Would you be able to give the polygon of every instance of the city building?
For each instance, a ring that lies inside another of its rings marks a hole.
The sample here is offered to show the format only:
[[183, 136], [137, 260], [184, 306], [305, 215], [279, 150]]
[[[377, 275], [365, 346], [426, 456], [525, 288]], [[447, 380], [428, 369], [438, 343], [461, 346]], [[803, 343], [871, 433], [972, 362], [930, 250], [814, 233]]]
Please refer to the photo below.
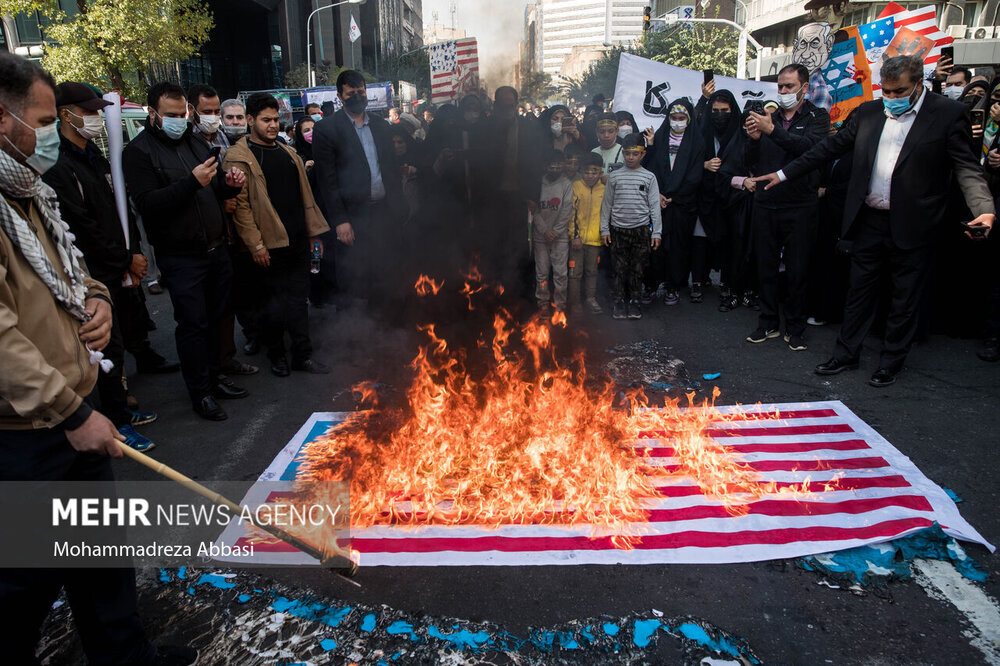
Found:
[[[168, 77], [186, 87], [194, 83], [211, 83], [226, 98], [242, 91], [280, 88], [286, 85], [286, 74], [305, 65], [307, 42], [312, 42], [312, 62], [357, 67], [376, 73], [379, 61], [420, 48], [423, 44], [422, 0], [370, 0], [363, 5], [346, 4], [316, 13], [310, 24], [311, 34], [306, 34], [306, 20], [313, 10], [330, 5], [333, 0], [207, 0], [216, 23], [207, 41], [191, 59], [174, 64], [168, 63], [150, 71], [149, 79]], [[44, 53], [46, 20], [38, 11], [14, 16], [2, 16], [0, 46], [27, 57], [41, 58]], [[352, 45], [348, 36], [352, 13], [363, 35]], [[79, 11], [75, 0], [59, 0], [60, 8], [71, 16]]]
[[[522, 44], [520, 69], [525, 72], [540, 69], [555, 78], [562, 76], [565, 61], [575, 57], [581, 62], [571, 63], [569, 70], [578, 71], [584, 59], [582, 53], [588, 58], [604, 49], [606, 40], [609, 44], [622, 44], [632, 42], [641, 36], [644, 10], [649, 4], [649, 0], [537, 0], [525, 9], [525, 38]], [[529, 70], [526, 57], [535, 63]], [[610, 12], [610, 26], [607, 21]]]
[[432, 44], [440, 42], [453, 41], [467, 37], [467, 30], [452, 28], [438, 23], [434, 23], [424, 27], [424, 44]]

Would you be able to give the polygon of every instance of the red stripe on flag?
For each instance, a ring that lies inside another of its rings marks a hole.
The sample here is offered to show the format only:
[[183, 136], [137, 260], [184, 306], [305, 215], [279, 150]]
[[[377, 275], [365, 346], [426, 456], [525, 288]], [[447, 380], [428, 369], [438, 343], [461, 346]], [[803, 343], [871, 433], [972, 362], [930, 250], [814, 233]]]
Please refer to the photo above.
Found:
[[[725, 444], [723, 448], [744, 453], [785, 453], [804, 452], [818, 450], [839, 450], [843, 451], [869, 449], [869, 445], [863, 440], [852, 439], [843, 441], [831, 442], [799, 442], [777, 443], [731, 444]], [[636, 448], [636, 452], [649, 457], [671, 457], [676, 455], [675, 449], [671, 447], [657, 447], [653, 448]]]
[[[827, 515], [840, 513], [859, 514], [888, 507], [899, 507], [921, 511], [933, 511], [933, 507], [924, 497], [917, 495], [899, 496], [830, 502], [812, 502], [788, 500], [760, 500], [744, 506], [750, 515], [760, 515], [790, 517], [813, 515]], [[701, 505], [674, 509], [658, 509], [650, 511], [649, 522], [663, 522], [717, 518], [733, 518], [725, 506], [711, 506]]]
[[774, 420], [779, 420], [802, 418], [811, 418], [834, 417], [838, 416], [835, 410], [829, 409], [819, 409], [815, 410], [800, 410], [784, 412], [778, 411], [754, 412], [741, 412], [727, 415], [726, 421]]
[[[763, 436], [786, 436], [820, 434], [845, 433], [855, 432], [850, 425], [841, 423], [818, 425], [735, 428], [711, 428], [702, 432], [708, 437], [740, 437]], [[675, 434], [674, 431], [655, 430], [657, 431], [642, 431], [638, 434], [637, 439], [651, 439], [668, 438]]]
[[[816, 481], [800, 482], [780, 481], [774, 482], [773, 487], [775, 491], [788, 490], [816, 493], [881, 488], [902, 488], [911, 487], [904, 477], [897, 475], [876, 477], [842, 477], [827, 481]], [[671, 498], [703, 495], [701, 488], [696, 485], [663, 485], [656, 488], [658, 496]], [[733, 487], [727, 490], [734, 493], [740, 492], [746, 489]], [[760, 482], [761, 485], [768, 482]]]
[[[747, 468], [761, 472], [786, 471], [815, 471], [845, 469], [872, 469], [890, 467], [889, 463], [881, 457], [866, 457], [860, 458], [829, 460], [773, 460], [748, 462], [744, 463]], [[682, 465], [667, 465], [657, 468], [669, 473], [682, 472]]]
[[[664, 535], [645, 536], [635, 545], [636, 549], [651, 550], [667, 550], [687, 547], [716, 548], [750, 545], [784, 544], [798, 542], [822, 542], [895, 537], [903, 532], [933, 526], [933, 521], [926, 518], [913, 517], [888, 521], [863, 527], [847, 528], [822, 526], [728, 533], [693, 531], [687, 531]], [[444, 551], [463, 552], [479, 552], [496, 551], [505, 552], [595, 550], [616, 550], [610, 537], [591, 538], [580, 536], [562, 537], [490, 537], [468, 538], [352, 538], [352, 547], [362, 553], [428, 553]]]

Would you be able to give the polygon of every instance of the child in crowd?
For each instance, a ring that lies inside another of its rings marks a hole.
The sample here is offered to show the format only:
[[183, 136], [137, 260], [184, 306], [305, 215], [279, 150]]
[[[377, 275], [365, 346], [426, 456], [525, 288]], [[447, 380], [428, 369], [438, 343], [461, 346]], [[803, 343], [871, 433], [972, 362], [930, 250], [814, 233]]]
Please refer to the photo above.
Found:
[[591, 154], [577, 143], [571, 143], [565, 147], [563, 151], [564, 155], [564, 173], [571, 182], [579, 179], [580, 175], [581, 161], [584, 156]]
[[602, 183], [607, 183], [607, 177], [611, 172], [620, 167], [623, 163], [622, 146], [619, 142], [618, 131], [618, 121], [613, 113], [604, 113], [597, 117], [596, 133], [599, 144], [592, 152], [599, 154], [602, 158], [604, 166], [604, 174], [602, 178]]
[[641, 319], [640, 299], [642, 290], [643, 274], [649, 259], [651, 248], [655, 250], [660, 246], [662, 229], [659, 190], [655, 176], [640, 165], [645, 152], [645, 142], [642, 134], [634, 133], [623, 140], [622, 148], [625, 167], [614, 171], [609, 175], [601, 210], [601, 234], [603, 243], [610, 247], [614, 271], [616, 299], [613, 311], [614, 319]]
[[[567, 303], [568, 262], [569, 246], [569, 225], [573, 210], [573, 184], [564, 174], [564, 153], [554, 149], [549, 151], [546, 172], [542, 179], [539, 202], [532, 216], [532, 240], [536, 277], [536, 298], [540, 314], [544, 318], [550, 317], [550, 302], [554, 299], [557, 310], [565, 310]], [[550, 272], [554, 291], [550, 290]]]
[[569, 229], [570, 235], [569, 286], [569, 303], [572, 311], [581, 307], [581, 281], [586, 307], [594, 314], [602, 313], [602, 309], [596, 298], [598, 265], [601, 251], [601, 209], [606, 187], [601, 181], [603, 170], [603, 161], [600, 155], [591, 152], [583, 156], [581, 178], [573, 182], [573, 214]]

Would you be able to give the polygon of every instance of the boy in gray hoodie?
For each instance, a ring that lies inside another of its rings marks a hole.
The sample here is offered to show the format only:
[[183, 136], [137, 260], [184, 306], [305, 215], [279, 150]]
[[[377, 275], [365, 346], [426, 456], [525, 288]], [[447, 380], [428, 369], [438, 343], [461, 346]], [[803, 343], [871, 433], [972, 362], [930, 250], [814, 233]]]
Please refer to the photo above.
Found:
[[[532, 218], [532, 240], [536, 277], [536, 299], [541, 317], [548, 317], [550, 305], [554, 297], [556, 310], [564, 311], [567, 303], [569, 242], [568, 229], [572, 215], [573, 195], [573, 184], [564, 174], [564, 156], [560, 151], [552, 150], [547, 157], [547, 170], [542, 179], [540, 199]], [[550, 272], [554, 291], [550, 290]]]

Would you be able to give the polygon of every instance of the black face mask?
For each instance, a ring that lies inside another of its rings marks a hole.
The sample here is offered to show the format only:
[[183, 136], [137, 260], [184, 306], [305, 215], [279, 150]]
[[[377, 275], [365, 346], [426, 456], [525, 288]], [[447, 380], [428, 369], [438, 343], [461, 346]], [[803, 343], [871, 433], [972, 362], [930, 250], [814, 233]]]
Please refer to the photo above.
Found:
[[366, 108], [368, 103], [367, 96], [356, 94], [344, 100], [344, 106], [349, 113], [354, 114], [361, 114]]
[[971, 94], [967, 94], [962, 100], [969, 108], [975, 107], [983, 98], [983, 96], [975, 95]]
[[731, 113], [727, 111], [711, 111], [711, 120], [716, 130], [723, 130], [728, 125]]

